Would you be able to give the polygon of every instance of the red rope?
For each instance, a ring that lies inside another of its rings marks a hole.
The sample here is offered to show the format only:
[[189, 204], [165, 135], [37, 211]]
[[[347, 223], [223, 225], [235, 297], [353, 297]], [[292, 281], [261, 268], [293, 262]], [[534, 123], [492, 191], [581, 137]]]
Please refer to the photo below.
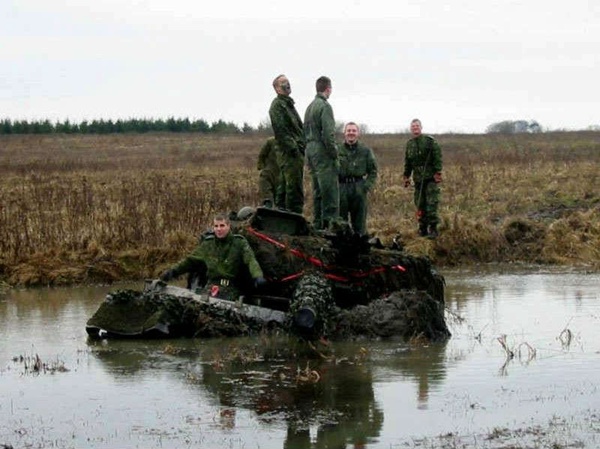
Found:
[[[323, 268], [324, 266], [323, 262], [315, 257], [306, 255], [297, 249], [289, 248], [289, 251], [294, 255], [298, 257], [307, 261], [315, 266]], [[286, 245], [254, 229], [255, 228], [248, 227], [247, 230], [254, 235], [259, 238], [263, 240], [273, 244], [278, 247], [282, 249], [286, 249], [288, 247]]]
[[[312, 256], [308, 256], [297, 249], [287, 247], [284, 243], [280, 242], [269, 236], [256, 230], [249, 226], [246, 230], [255, 236], [282, 249], [288, 249], [294, 255], [316, 266], [324, 269], [328, 269], [321, 260]], [[374, 274], [385, 272], [388, 268], [382, 267], [373, 268], [372, 270], [365, 272], [351, 272], [350, 277], [360, 279], [368, 277]], [[332, 273], [326, 273], [325, 277], [332, 280], [340, 282], [350, 282], [349, 278], [344, 276]], [[289, 275], [281, 279], [282, 282], [293, 280], [300, 277], [304, 274], [304, 270], [299, 272]], [[400, 265], [394, 265], [389, 268], [396, 271], [405, 272], [406, 268]]]
[[300, 277], [304, 274], [304, 271], [300, 271], [300, 272], [289, 275], [285, 277], [280, 280], [281, 282], [285, 282], [290, 281], [296, 279]]

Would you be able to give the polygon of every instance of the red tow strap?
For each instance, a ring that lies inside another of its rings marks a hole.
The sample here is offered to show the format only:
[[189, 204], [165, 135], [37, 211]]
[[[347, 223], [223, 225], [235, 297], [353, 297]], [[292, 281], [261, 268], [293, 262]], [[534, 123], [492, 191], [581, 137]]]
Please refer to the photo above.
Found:
[[[329, 269], [321, 260], [312, 256], [309, 256], [297, 249], [287, 247], [284, 243], [280, 242], [269, 236], [256, 230], [249, 226], [247, 229], [253, 235], [282, 249], [289, 249], [290, 252], [297, 257], [307, 261], [313, 265], [325, 269]], [[383, 267], [377, 267], [367, 272], [352, 272], [350, 277], [361, 279], [378, 273], [385, 272], [388, 268], [382, 266]], [[351, 280], [347, 277], [331, 273], [325, 273], [325, 277], [335, 281], [349, 283]], [[304, 274], [304, 270], [299, 272], [289, 275], [279, 281], [284, 282], [290, 281], [300, 277]], [[404, 272], [406, 271], [405, 267], [398, 265], [394, 265], [389, 268], [396, 271]]]

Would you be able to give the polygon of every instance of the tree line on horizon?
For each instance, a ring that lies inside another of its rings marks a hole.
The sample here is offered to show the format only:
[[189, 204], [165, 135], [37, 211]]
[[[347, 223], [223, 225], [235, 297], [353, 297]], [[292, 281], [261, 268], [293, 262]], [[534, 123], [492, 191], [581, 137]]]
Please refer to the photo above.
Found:
[[[90, 121], [84, 120], [78, 123], [69, 120], [53, 122], [47, 119], [30, 121], [26, 120], [12, 120], [7, 118], [0, 120], [0, 135], [23, 134], [106, 134], [129, 133], [165, 132], [182, 133], [224, 134], [272, 134], [272, 127], [268, 120], [261, 121], [258, 126], [254, 127], [247, 123], [240, 126], [233, 122], [228, 122], [221, 119], [210, 123], [203, 119], [195, 119], [170, 117], [166, 119], [140, 119], [136, 118], [111, 120], [95, 119]], [[551, 131], [544, 128], [535, 120], [505, 120], [488, 125], [486, 129], [486, 134], [504, 134], [537, 133]], [[368, 125], [359, 124], [362, 134], [369, 134]], [[336, 132], [343, 133], [344, 123], [340, 122], [336, 124]], [[600, 130], [600, 127], [592, 126], [586, 129], [594, 131]], [[402, 133], [410, 133], [408, 129]]]
[[191, 120], [187, 118], [177, 118], [171, 117], [167, 119], [139, 119], [135, 118], [127, 119], [107, 120], [101, 119], [89, 121], [85, 120], [78, 123], [67, 120], [54, 122], [47, 119], [30, 121], [26, 120], [16, 120], [4, 119], [0, 121], [0, 134], [102, 134], [125, 133], [168, 132], [219, 134], [235, 134], [267, 132], [272, 130], [270, 124], [261, 123], [255, 128], [245, 122], [241, 127], [234, 123], [221, 120], [210, 123], [203, 119]]

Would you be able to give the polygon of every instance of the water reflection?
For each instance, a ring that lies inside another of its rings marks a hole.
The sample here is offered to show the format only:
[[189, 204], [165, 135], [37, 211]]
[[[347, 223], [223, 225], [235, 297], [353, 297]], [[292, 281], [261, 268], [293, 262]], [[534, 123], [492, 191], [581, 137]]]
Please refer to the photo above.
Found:
[[223, 432], [247, 425], [244, 420], [238, 424], [237, 416], [242, 409], [251, 411], [259, 422], [265, 425], [285, 426], [284, 448], [327, 448], [364, 447], [379, 440], [384, 419], [383, 408], [376, 398], [374, 385], [376, 376], [396, 383], [403, 382], [414, 390], [418, 408], [426, 410], [431, 390], [440, 389], [446, 377], [446, 343], [422, 346], [388, 342], [365, 346], [358, 343], [337, 343], [328, 360], [321, 358], [323, 354], [285, 337], [268, 337], [257, 344], [256, 340], [246, 338], [197, 342], [187, 340], [144, 342], [133, 341], [101, 343], [90, 341], [90, 346], [95, 357], [101, 361], [106, 373], [119, 378], [145, 377], [149, 371], [159, 369], [162, 373], [173, 377], [173, 381], [187, 384], [192, 391], [197, 390], [199, 401], [208, 394], [220, 408], [218, 423]]
[[451, 360], [448, 359], [446, 351], [448, 345], [447, 341], [438, 343], [425, 345], [409, 345], [401, 348], [400, 352], [396, 352], [394, 356], [388, 354], [379, 361], [378, 365], [392, 370], [396, 375], [400, 375], [404, 380], [408, 380], [416, 385], [416, 393], [417, 407], [424, 410], [428, 408], [428, 402], [431, 391], [438, 391], [442, 386], [446, 378], [447, 369], [450, 364], [455, 364], [461, 359], [456, 357]]
[[[10, 292], [0, 300], [0, 443], [17, 447], [223, 447], [338, 448], [355, 447], [401, 447], [418, 436], [491, 429], [537, 424], [552, 416], [570, 418], [598, 408], [597, 374], [600, 333], [599, 277], [527, 273], [494, 273], [481, 275], [447, 273], [447, 306], [464, 320], [451, 320], [453, 338], [441, 345], [411, 345], [398, 342], [335, 342], [332, 351], [336, 359], [329, 360], [283, 337], [212, 340], [87, 341], [84, 326], [111, 286], [104, 289], [46, 289]], [[12, 360], [13, 356], [38, 354], [44, 362], [59, 359], [70, 371], [34, 376], [24, 374]], [[497, 338], [502, 336], [515, 357], [508, 359]], [[536, 351], [533, 358], [527, 344]]]
[[[219, 423], [222, 430], [233, 429], [237, 426], [236, 417], [240, 409], [251, 410], [260, 422], [271, 425], [275, 423], [286, 428], [283, 448], [331, 447], [363, 446], [379, 436], [384, 417], [380, 406], [375, 399], [371, 364], [368, 362], [364, 348], [358, 345], [346, 348], [344, 353], [336, 354], [335, 360], [323, 360], [312, 349], [284, 338], [272, 338], [257, 346], [255, 340], [239, 339], [223, 341], [207, 341], [195, 348], [189, 347], [187, 341], [178, 341], [162, 348], [145, 345], [144, 352], [127, 345], [109, 349], [98, 345], [92, 352], [105, 366], [107, 372], [119, 377], [132, 375], [146, 369], [162, 356], [161, 370], [188, 384], [193, 389], [200, 389], [198, 396], [202, 398], [207, 392], [220, 407]], [[165, 363], [165, 351], [177, 355]]]

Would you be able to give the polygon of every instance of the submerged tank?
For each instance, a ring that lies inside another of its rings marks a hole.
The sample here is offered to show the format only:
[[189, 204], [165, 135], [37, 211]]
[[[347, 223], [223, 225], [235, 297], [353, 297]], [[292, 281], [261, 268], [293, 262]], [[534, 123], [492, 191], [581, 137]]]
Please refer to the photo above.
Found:
[[263, 332], [286, 332], [307, 340], [361, 338], [421, 338], [432, 341], [450, 337], [444, 316], [444, 277], [433, 268], [429, 259], [406, 254], [396, 242], [388, 249], [377, 240], [354, 233], [345, 224], [333, 231], [316, 231], [302, 215], [266, 207], [246, 208], [231, 214], [232, 232], [243, 235], [253, 249], [268, 282], [258, 288], [254, 288], [249, 275], [235, 287], [242, 295], [234, 297], [228, 294], [227, 286], [208, 286], [201, 272], [189, 274], [186, 288], [166, 284], [159, 280], [147, 280], [142, 291], [118, 290], [110, 293], [86, 324], [86, 330], [92, 338], [206, 337], [247, 335]]

